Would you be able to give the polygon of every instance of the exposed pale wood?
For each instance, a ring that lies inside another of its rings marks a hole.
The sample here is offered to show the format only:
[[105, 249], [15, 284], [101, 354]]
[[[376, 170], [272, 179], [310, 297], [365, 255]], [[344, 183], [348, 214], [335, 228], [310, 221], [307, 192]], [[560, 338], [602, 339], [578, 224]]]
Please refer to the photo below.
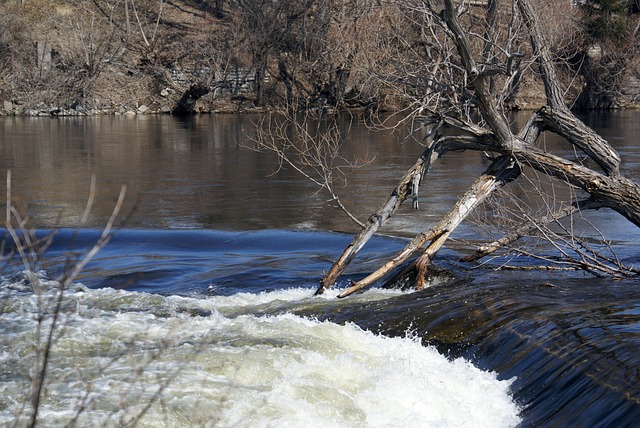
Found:
[[[447, 239], [449, 235], [470, 213], [498, 188], [515, 178], [520, 171], [517, 165], [513, 164], [509, 156], [501, 156], [492, 163], [485, 173], [478, 178], [474, 184], [458, 201], [449, 213], [432, 229], [423, 232], [417, 236], [394, 257], [380, 268], [365, 278], [357, 282], [341, 293], [338, 297], [345, 297], [372, 284], [403, 263], [426, 242], [431, 241], [424, 257], [432, 257]], [[428, 259], [422, 259], [418, 262], [419, 276], [422, 272], [422, 281], [424, 281], [424, 270], [428, 264]], [[426, 264], [422, 269], [419, 263]]]
[[483, 175], [478, 178], [454, 207], [441, 221], [436, 229], [445, 231], [432, 241], [416, 262], [417, 274], [414, 287], [418, 290], [427, 287], [426, 278], [427, 269], [436, 254], [444, 244], [450, 235], [459, 225], [462, 221], [499, 188], [518, 177], [521, 173], [518, 165], [514, 163], [511, 157], [503, 155], [496, 159]]
[[385, 275], [389, 272], [403, 263], [426, 242], [433, 239], [439, 235], [433, 230], [429, 230], [423, 232], [415, 237], [409, 244], [392, 259], [387, 262], [380, 268], [362, 280], [355, 283], [337, 296], [340, 298], [346, 297], [368, 286]]
[[[323, 277], [320, 285], [315, 294], [321, 294], [333, 285], [346, 268], [368, 241], [386, 222], [395, 212], [407, 198], [417, 193], [416, 186], [422, 182], [432, 164], [447, 152], [457, 150], [490, 150], [492, 146], [491, 139], [486, 140], [487, 132], [481, 128], [466, 124], [452, 118], [443, 118], [438, 135], [428, 146], [414, 164], [405, 174], [382, 206], [370, 216], [365, 225], [353, 239], [330, 269]], [[457, 136], [446, 135], [448, 128], [455, 128], [458, 134]], [[413, 200], [414, 208], [417, 208], [417, 201]]]
[[368, 241], [393, 214], [412, 191], [412, 183], [421, 180], [415, 177], [423, 177], [426, 172], [427, 165], [431, 156], [432, 150], [428, 147], [411, 168], [407, 171], [384, 204], [374, 213], [370, 216], [365, 225], [357, 235], [352, 240], [343, 252], [339, 259], [334, 263], [329, 271], [322, 278], [320, 287], [316, 290], [315, 295], [321, 294], [333, 285], [348, 265]]

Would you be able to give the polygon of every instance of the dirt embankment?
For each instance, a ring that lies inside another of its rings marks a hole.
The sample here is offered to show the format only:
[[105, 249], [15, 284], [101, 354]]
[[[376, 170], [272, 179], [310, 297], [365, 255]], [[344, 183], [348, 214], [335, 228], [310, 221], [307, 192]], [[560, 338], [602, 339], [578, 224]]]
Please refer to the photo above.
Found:
[[[225, 2], [177, 1], [146, 1], [135, 2], [139, 9], [120, 9], [109, 2], [79, 0], [73, 7], [68, 0], [48, 0], [40, 2], [24, 2], [10, 0], [0, 6], [0, 115], [17, 115], [40, 116], [118, 114], [126, 115], [149, 114], [169, 114], [173, 112], [216, 113], [259, 111], [284, 103], [288, 82], [280, 80], [287, 74], [279, 68], [278, 60], [267, 66], [265, 75], [257, 74], [252, 66], [252, 58], [240, 48], [248, 36], [221, 17], [222, 12], [217, 7]], [[526, 74], [510, 106], [515, 109], [535, 109], [545, 104], [544, 89], [533, 73]], [[615, 107], [627, 108], [640, 106], [640, 80], [631, 77]], [[564, 78], [567, 88], [567, 102], [572, 106], [580, 94], [581, 82], [574, 74], [568, 73]], [[348, 106], [375, 104], [377, 108], [392, 109], [399, 106], [383, 104], [382, 100], [399, 98], [382, 93], [377, 100], [356, 101]], [[259, 75], [261, 90], [274, 95], [269, 101], [256, 103], [256, 75]], [[305, 76], [299, 75], [292, 78], [294, 85], [304, 86]], [[318, 89], [321, 98], [324, 89]], [[189, 99], [189, 93], [198, 95]]]

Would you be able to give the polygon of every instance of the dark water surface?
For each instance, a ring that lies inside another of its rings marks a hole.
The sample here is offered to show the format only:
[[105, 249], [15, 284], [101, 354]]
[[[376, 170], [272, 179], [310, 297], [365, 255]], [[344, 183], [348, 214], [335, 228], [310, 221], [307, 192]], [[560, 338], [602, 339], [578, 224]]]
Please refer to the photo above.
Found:
[[[247, 150], [255, 116], [204, 116], [188, 119], [136, 117], [0, 119], [0, 174], [11, 169], [14, 201], [43, 237], [47, 230], [59, 229], [37, 275], [53, 289], [65, 265], [90, 249], [108, 218], [122, 184], [127, 184], [126, 215], [119, 223], [113, 239], [86, 268], [69, 297], [65, 328], [79, 343], [62, 338], [45, 413], [56, 426], [68, 423], [67, 408], [80, 403], [88, 384], [99, 398], [92, 400], [80, 425], [112, 424], [129, 421], [123, 402], [149, 399], [142, 393], [110, 401], [108, 392], [116, 387], [134, 392], [138, 381], [119, 377], [168, 337], [180, 337], [159, 360], [143, 367], [152, 373], [171, 373], [177, 363], [182, 370], [162, 394], [163, 410], [150, 411], [141, 425], [273, 426], [284, 423], [315, 426], [637, 426], [640, 415], [640, 282], [562, 273], [495, 271], [488, 268], [474, 269], [456, 262], [461, 246], [455, 241], [440, 253], [438, 262], [453, 273], [427, 290], [415, 293], [374, 289], [349, 299], [311, 297], [320, 277], [350, 240], [355, 227], [307, 181], [289, 169], [279, 170], [276, 157]], [[405, 238], [428, 227], [449, 208], [488, 163], [479, 153], [447, 155], [430, 173], [429, 190], [423, 190], [420, 212], [404, 206], [341, 279], [338, 287], [363, 276], [403, 246]], [[345, 204], [363, 219], [379, 205], [421, 151], [420, 145], [405, 132], [374, 132], [353, 118], [344, 120], [347, 153], [358, 158], [375, 157], [370, 167], [349, 174], [346, 188], [338, 188]], [[20, 425], [20, 390], [29, 384], [28, 346], [35, 312], [42, 311], [30, 292], [23, 266], [3, 260], [0, 321], [4, 332], [0, 355], [0, 420]], [[584, 116], [622, 154], [624, 175], [640, 180], [640, 113], [622, 112]], [[637, 266], [640, 234], [617, 214], [602, 210], [590, 217], [619, 247], [619, 257]], [[87, 223], [81, 226], [92, 174], [96, 177], [97, 197]], [[474, 226], [463, 226], [456, 239], [478, 239]], [[150, 389], [162, 384], [159, 374], [139, 382]], [[122, 369], [102, 358], [122, 358]]]

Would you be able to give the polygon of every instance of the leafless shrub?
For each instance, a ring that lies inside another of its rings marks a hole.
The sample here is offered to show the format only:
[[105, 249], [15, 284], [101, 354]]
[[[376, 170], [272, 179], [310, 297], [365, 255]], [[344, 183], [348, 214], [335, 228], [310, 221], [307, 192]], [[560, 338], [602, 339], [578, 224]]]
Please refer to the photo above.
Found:
[[329, 203], [334, 203], [355, 223], [362, 227], [362, 222], [356, 218], [342, 202], [339, 196], [339, 187], [347, 184], [348, 173], [351, 169], [365, 167], [373, 158], [347, 160], [341, 153], [341, 147], [345, 138], [348, 138], [349, 129], [344, 129], [338, 120], [338, 116], [329, 114], [323, 114], [316, 116], [306, 111], [299, 114], [291, 112], [281, 112], [263, 116], [256, 124], [256, 136], [252, 137], [254, 150], [270, 152], [278, 157], [279, 167], [274, 174], [281, 168], [288, 167], [292, 168], [318, 186], [318, 190], [330, 195]]
[[[38, 273], [43, 267], [44, 254], [51, 243], [54, 236], [53, 232], [43, 239], [37, 239], [34, 230], [29, 227], [28, 218], [19, 212], [12, 204], [11, 183], [11, 171], [7, 175], [7, 195], [5, 227], [10, 236], [29, 283], [38, 302], [38, 315], [35, 336], [35, 352], [32, 371], [33, 379], [29, 402], [29, 426], [36, 426], [38, 422], [38, 413], [43, 399], [48, 378], [48, 370], [52, 351], [64, 330], [64, 326], [60, 324], [65, 294], [69, 287], [86, 265], [111, 239], [111, 230], [123, 204], [127, 186], [123, 187], [112, 214], [99, 239], [86, 255], [72, 264], [67, 262], [67, 267], [56, 281], [57, 289], [51, 290], [48, 285], [43, 283]], [[92, 185], [87, 206], [87, 213], [91, 206], [96, 192]]]

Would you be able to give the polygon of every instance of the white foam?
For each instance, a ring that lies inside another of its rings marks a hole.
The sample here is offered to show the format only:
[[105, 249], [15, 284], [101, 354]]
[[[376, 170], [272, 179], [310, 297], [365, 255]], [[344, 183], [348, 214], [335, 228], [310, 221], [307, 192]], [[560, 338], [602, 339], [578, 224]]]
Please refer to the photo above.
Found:
[[[498, 381], [495, 374], [481, 371], [465, 360], [449, 361], [434, 349], [410, 338], [388, 338], [364, 331], [354, 325], [343, 325], [306, 319], [290, 314], [271, 316], [240, 315], [226, 316], [216, 309], [244, 307], [247, 313], [251, 308], [281, 302], [309, 299], [309, 289], [294, 289], [260, 294], [205, 298], [166, 297], [106, 289], [77, 291], [70, 296], [69, 310], [63, 318], [64, 334], [57, 343], [52, 361], [48, 394], [41, 412], [42, 420], [51, 425], [61, 425], [69, 421], [89, 389], [87, 409], [79, 419], [80, 425], [105, 423], [116, 426], [129, 421], [145, 408], [146, 403], [155, 398], [154, 404], [140, 421], [143, 426], [226, 426], [269, 427], [277, 426], [336, 427], [446, 427], [450, 426], [499, 427], [514, 426], [519, 422], [518, 410], [509, 393], [510, 381]], [[26, 314], [20, 320], [2, 313], [0, 322], [13, 333], [0, 339], [1, 349], [11, 349], [0, 358], [3, 373], [14, 372], [13, 380], [0, 382], [0, 397], [22, 397], [30, 384], [27, 376], [34, 329], [24, 329], [24, 322], [34, 326], [33, 314]], [[0, 409], [0, 422], [12, 422], [11, 410], [18, 405], [4, 402]], [[191, 316], [190, 310], [213, 310], [209, 316]], [[376, 299], [396, 293], [371, 293]]]
[[[313, 296], [313, 291], [308, 288], [286, 288], [267, 292], [253, 293], [239, 293], [229, 296], [213, 296], [207, 299], [198, 299], [196, 304], [202, 309], [212, 308], [226, 315], [232, 315], [258, 309], [278, 308], [285, 309], [292, 306], [299, 307], [303, 306], [312, 307], [329, 303], [333, 305], [350, 305], [364, 301], [369, 302], [388, 299], [406, 293], [400, 290], [390, 290], [377, 288], [369, 290], [365, 293], [353, 295], [347, 300], [340, 300], [336, 298], [342, 290], [333, 288], [318, 296]], [[175, 301], [186, 298], [173, 295], [170, 300]]]

